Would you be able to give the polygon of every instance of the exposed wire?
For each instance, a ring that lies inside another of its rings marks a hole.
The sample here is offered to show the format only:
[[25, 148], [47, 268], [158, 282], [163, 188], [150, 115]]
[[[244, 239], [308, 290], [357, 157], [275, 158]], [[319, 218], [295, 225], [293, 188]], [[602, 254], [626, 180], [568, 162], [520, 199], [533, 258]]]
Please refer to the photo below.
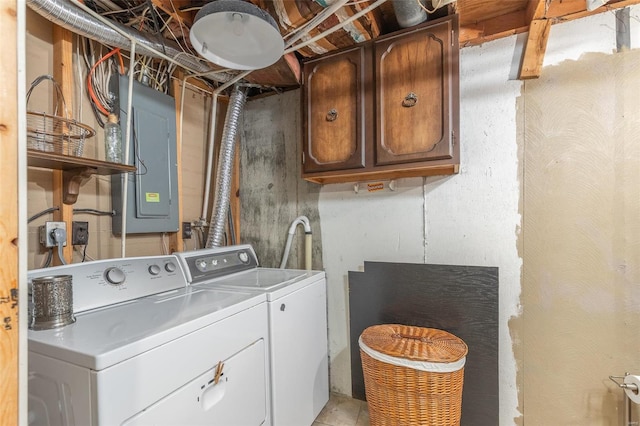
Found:
[[168, 244], [166, 241], [166, 232], [163, 232], [162, 235], [162, 248], [164, 256], [169, 254], [169, 249]]
[[199, 10], [203, 7], [201, 6], [196, 6], [198, 7], [193, 7], [181, 9], [180, 8], [180, 12], [187, 12]]
[[[101, 112], [106, 116], [111, 112], [113, 112], [113, 105], [109, 105], [109, 101], [107, 99], [104, 105], [105, 99], [99, 100], [93, 88], [94, 79], [93, 75], [97, 67], [106, 60], [112, 56], [117, 54], [119, 59], [120, 69], [120, 73], [124, 75], [125, 71], [122, 55], [120, 53], [120, 48], [116, 48], [100, 58], [90, 69], [87, 79], [87, 89], [90, 97], [100, 112]], [[102, 86], [108, 85], [108, 78], [107, 81], [102, 81]]]
[[231, 245], [236, 245], [236, 239], [234, 221], [233, 215], [230, 208], [228, 210], [228, 225], [231, 242]]
[[92, 111], [94, 114], [96, 120], [101, 128], [104, 128], [105, 124], [105, 121], [104, 121], [100, 112], [97, 108], [95, 104], [92, 101], [91, 104]]
[[39, 212], [28, 218], [28, 222], [26, 223], [29, 223], [42, 216], [46, 214], [54, 212], [59, 210], [60, 208], [56, 206], [57, 207], [54, 207], [48, 208], [40, 212]]
[[292, 53], [317, 41], [342, 28], [355, 20], [368, 13], [387, 1], [388, 0], [377, 0], [358, 12], [338, 24], [331, 27], [325, 30], [321, 33], [303, 42], [296, 44], [291, 47], [286, 47], [286, 46], [290, 46], [299, 39], [297, 35], [293, 39], [286, 41], [284, 54]]
[[50, 266], [53, 256], [53, 248], [49, 248], [47, 256], [41, 267], [42, 268], [46, 268]]
[[[185, 40], [185, 45], [189, 51], [189, 52], [195, 56], [197, 56], [196, 53], [191, 50], [188, 43], [186, 43], [186, 35], [183, 29], [184, 24], [182, 21], [178, 21], [183, 40]], [[177, 15], [177, 10], [174, 4], [173, 0], [170, 0], [170, 4], [175, 14], [176, 13]]]
[[[178, 39], [174, 33], [168, 25], [170, 19], [166, 21], [163, 20], [164, 27], [166, 27], [166, 29], [170, 34], [176, 43], [178, 43], [182, 49], [185, 53], [191, 53], [189, 54], [195, 55], [195, 54], [190, 48], [188, 52], [182, 47], [182, 43], [180, 43]], [[185, 35], [183, 31], [182, 30], [182, 24], [180, 24], [180, 27], [182, 34], [184, 40]]]
[[[84, 92], [83, 81], [83, 75], [81, 61], [77, 59], [76, 64], [77, 71], [74, 77], [77, 84], [79, 90], [75, 91], [76, 95], [78, 98], [76, 102], [78, 106], [77, 114], [76, 116], [79, 121], [82, 122], [83, 116], [83, 106], [82, 97]], [[77, 58], [80, 58], [80, 47], [83, 43], [83, 37], [79, 33], [76, 37], [76, 54]]]
[[[134, 78], [138, 81], [158, 91], [165, 93], [169, 93], [170, 81], [173, 77], [171, 75], [177, 67], [176, 65], [168, 61], [162, 60], [159, 61], [147, 56], [137, 55], [135, 60], [131, 61], [130, 57], [123, 53], [123, 57], [129, 59], [134, 70]], [[185, 51], [180, 53], [187, 54]]]
[[[152, 20], [154, 25], [155, 34], [157, 35], [159, 32], [160, 28], [158, 20], [158, 14], [155, 7], [152, 2], [151, 0], [146, 0], [148, 6], [151, 13]], [[166, 53], [164, 43], [163, 45], [163, 53], [167, 54]]]
[[125, 14], [129, 13], [130, 14], [135, 14], [138, 10], [146, 8], [146, 4], [142, 4], [135, 6], [128, 9], [118, 10], [108, 11], [101, 13], [99, 13], [103, 16], [107, 16]]
[[101, 216], [115, 216], [116, 212], [114, 210], [108, 211], [101, 211], [96, 209], [86, 208], [79, 208], [77, 209], [73, 209], [73, 213], [84, 213], [96, 215]]
[[81, 257], [82, 255], [82, 262], [83, 262], [87, 259], [93, 261], [97, 260], [96, 259], [87, 254], [87, 245], [84, 245], [83, 249], [80, 249], [79, 246], [73, 246], [73, 250], [77, 252]]
[[[87, 70], [89, 70], [94, 62], [93, 55], [92, 41], [87, 38], [83, 38], [84, 42], [81, 43], [84, 62]], [[101, 113], [97, 109], [91, 98], [89, 98], [91, 109], [96, 121], [100, 127], [104, 127], [105, 124]]]
[[[148, 4], [151, 10], [151, 13], [153, 21], [156, 36], [160, 33], [160, 28], [159, 24], [158, 19], [160, 16], [151, 0], [147, 0], [147, 4]], [[162, 51], [165, 55], [167, 54], [164, 39], [164, 37], [160, 37], [160, 41], [162, 44]], [[167, 79], [168, 81], [169, 76], [168, 74]], [[166, 71], [168, 72], [168, 67]]]
[[431, 10], [429, 9], [424, 5], [423, 4], [421, 0], [416, 0], [417, 4], [426, 12], [430, 14], [436, 13], [434, 12], [441, 7], [442, 7], [443, 0], [436, 0], [435, 5], [433, 0], [431, 0], [432, 6], [435, 7]]
[[139, 142], [137, 136], [136, 128], [135, 123], [135, 115], [132, 110], [132, 121], [131, 126], [134, 143], [134, 152], [136, 157], [137, 163], [141, 165], [144, 169], [144, 172], [140, 173], [136, 173], [137, 176], [142, 176], [148, 174], [148, 169], [144, 161], [139, 154], [140, 153]]

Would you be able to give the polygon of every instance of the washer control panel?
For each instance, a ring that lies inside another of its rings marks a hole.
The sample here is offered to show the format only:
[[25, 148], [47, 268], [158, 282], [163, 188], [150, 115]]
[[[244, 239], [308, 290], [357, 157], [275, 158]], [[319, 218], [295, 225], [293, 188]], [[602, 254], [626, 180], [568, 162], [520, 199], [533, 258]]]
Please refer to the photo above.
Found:
[[55, 275], [72, 275], [73, 306], [75, 313], [123, 302], [154, 294], [185, 287], [187, 282], [179, 261], [174, 255], [167, 256], [156, 256], [110, 259], [65, 265], [29, 271], [28, 276], [29, 281], [36, 277]]
[[204, 281], [258, 267], [258, 262], [254, 251], [250, 245], [238, 245], [218, 248], [204, 249], [176, 254], [180, 261], [190, 283], [195, 283]]

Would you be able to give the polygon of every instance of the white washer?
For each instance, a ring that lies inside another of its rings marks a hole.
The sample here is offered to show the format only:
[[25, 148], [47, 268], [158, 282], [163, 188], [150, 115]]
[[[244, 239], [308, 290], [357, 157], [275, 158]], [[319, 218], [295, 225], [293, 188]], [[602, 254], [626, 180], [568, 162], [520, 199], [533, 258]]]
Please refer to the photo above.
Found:
[[259, 268], [255, 253], [249, 244], [229, 247], [177, 253], [189, 282], [194, 288], [223, 289], [266, 295], [268, 305], [271, 367], [271, 401], [272, 425], [277, 426], [310, 426], [329, 399], [326, 291], [325, 272], [313, 271]]
[[28, 278], [60, 274], [72, 274], [76, 322], [58, 329], [29, 332], [29, 425], [210, 425], [229, 426], [270, 425], [268, 337], [266, 296], [257, 293], [228, 291], [188, 286], [182, 269], [174, 256], [145, 257], [105, 260], [30, 271]]

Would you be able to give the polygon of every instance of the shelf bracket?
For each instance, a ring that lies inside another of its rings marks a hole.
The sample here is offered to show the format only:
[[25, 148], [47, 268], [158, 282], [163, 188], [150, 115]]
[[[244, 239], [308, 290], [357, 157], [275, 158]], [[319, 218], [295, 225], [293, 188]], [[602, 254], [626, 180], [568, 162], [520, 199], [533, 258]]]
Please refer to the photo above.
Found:
[[79, 194], [80, 186], [91, 177], [98, 172], [95, 168], [86, 167], [82, 168], [64, 170], [63, 175], [63, 203], [71, 205], [76, 202]]

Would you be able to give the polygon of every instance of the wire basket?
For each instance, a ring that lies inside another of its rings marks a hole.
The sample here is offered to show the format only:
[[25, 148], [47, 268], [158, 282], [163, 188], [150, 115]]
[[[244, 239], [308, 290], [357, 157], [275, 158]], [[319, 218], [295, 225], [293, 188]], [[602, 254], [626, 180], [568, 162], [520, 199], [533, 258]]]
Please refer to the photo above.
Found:
[[460, 426], [464, 368], [468, 348], [461, 339], [445, 331], [436, 329], [393, 324], [370, 326], [361, 335], [359, 341], [364, 377], [366, 397], [368, 403], [371, 426]]
[[[94, 129], [70, 118], [60, 86], [51, 75], [41, 75], [33, 81], [26, 96], [27, 110], [27, 144], [28, 148], [41, 151], [79, 157], [83, 156], [85, 140], [95, 135]], [[41, 82], [47, 80], [54, 84], [56, 99], [54, 100], [56, 106], [53, 114], [28, 110], [29, 99], [33, 91]], [[58, 115], [58, 106], [61, 102], [64, 110], [64, 117]]]

